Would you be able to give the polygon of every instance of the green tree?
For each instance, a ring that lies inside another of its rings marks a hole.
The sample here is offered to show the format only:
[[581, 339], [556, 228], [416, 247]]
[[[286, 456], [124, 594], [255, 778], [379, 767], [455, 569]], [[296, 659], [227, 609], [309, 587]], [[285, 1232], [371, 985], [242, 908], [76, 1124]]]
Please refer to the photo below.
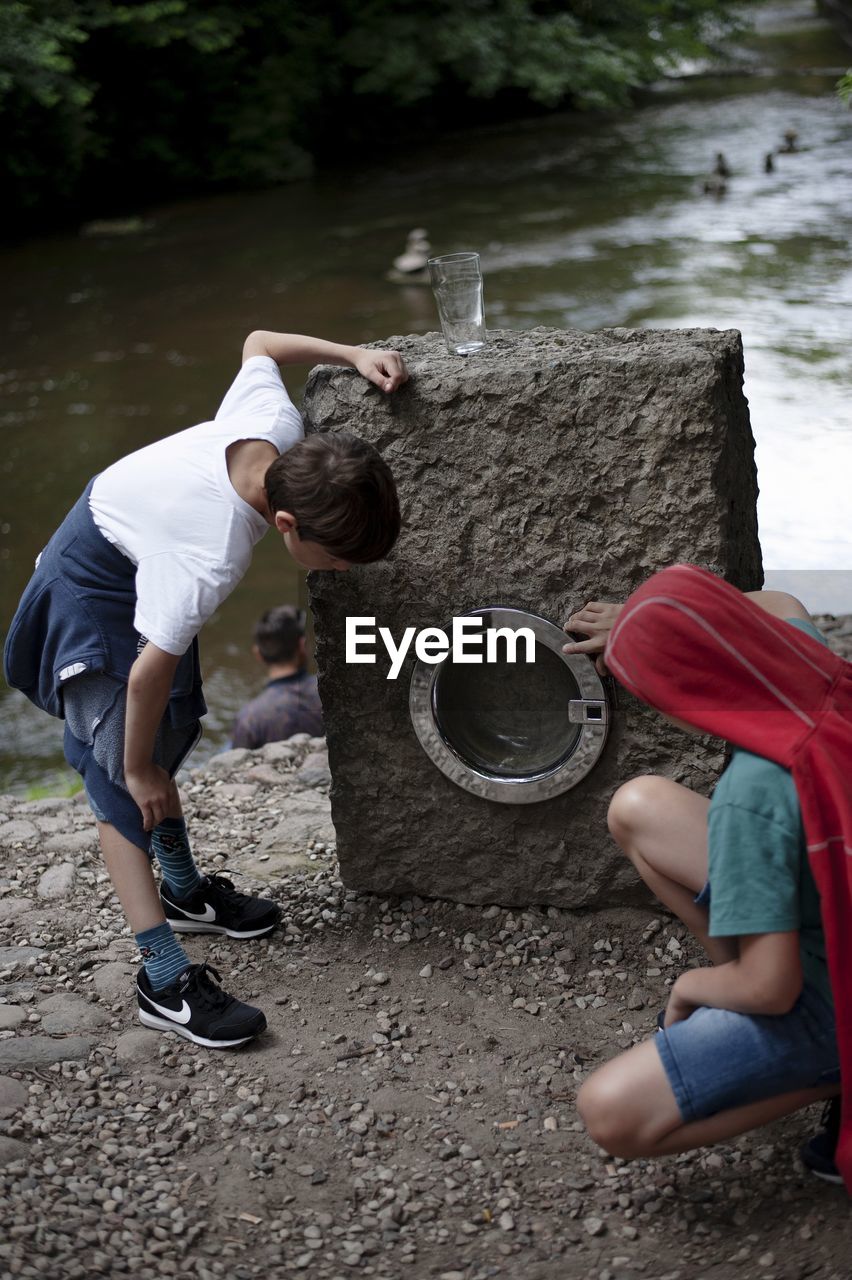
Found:
[[0, 124], [6, 140], [0, 170], [7, 197], [2, 210], [7, 224], [68, 220], [95, 207], [105, 211], [188, 191], [278, 181], [305, 173], [333, 144], [368, 139], [378, 126], [406, 131], [426, 121], [450, 119], [464, 101], [510, 107], [617, 109], [629, 104], [633, 92], [684, 58], [702, 54], [734, 24], [731, 0], [465, 0], [433, 0], [330, 0], [318, 8], [311, 0], [259, 0], [251, 5], [201, 0], [142, 0], [116, 4], [106, 0], [5, 0], [0, 9]]
[[[401, 103], [420, 100], [438, 91], [449, 78], [477, 97], [490, 98], [506, 89], [521, 89], [533, 102], [552, 107], [568, 102], [582, 109], [624, 107], [633, 90], [656, 79], [683, 58], [707, 54], [711, 39], [733, 28], [734, 7], [718, 0], [681, 3], [674, 0], [611, 0], [606, 5], [593, 0], [575, 0], [569, 4], [538, 3], [534, 0], [469, 0], [463, 7], [450, 0], [430, 6], [427, 16], [418, 0], [400, 0], [390, 6], [383, 0], [371, 0], [351, 8], [351, 26], [341, 45], [344, 59], [357, 73], [352, 85], [355, 93], [379, 93]], [[376, 29], [382, 30], [382, 41], [375, 40]]]

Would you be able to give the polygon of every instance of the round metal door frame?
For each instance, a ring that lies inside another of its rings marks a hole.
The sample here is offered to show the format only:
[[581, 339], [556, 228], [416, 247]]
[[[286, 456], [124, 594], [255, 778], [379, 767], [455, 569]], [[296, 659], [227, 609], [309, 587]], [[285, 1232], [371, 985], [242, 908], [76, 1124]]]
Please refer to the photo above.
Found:
[[[566, 640], [565, 633], [552, 622], [524, 610], [494, 605], [469, 611], [464, 617], [491, 615], [485, 627], [530, 627], [535, 634], [536, 644], [543, 643], [567, 665], [578, 687], [580, 705], [586, 700], [601, 706], [601, 720], [580, 722], [580, 733], [576, 746], [569, 756], [551, 769], [533, 775], [505, 776], [489, 775], [462, 758], [440, 732], [435, 709], [436, 688], [444, 663], [430, 664], [418, 660], [413, 670], [409, 694], [409, 713], [416, 735], [426, 753], [441, 772], [461, 788], [484, 799], [513, 804], [536, 803], [555, 796], [573, 787], [591, 771], [602, 753], [608, 733], [609, 706], [605, 689], [591, 661], [585, 655], [565, 655], [561, 649]], [[566, 706], [566, 721], [570, 711]]]

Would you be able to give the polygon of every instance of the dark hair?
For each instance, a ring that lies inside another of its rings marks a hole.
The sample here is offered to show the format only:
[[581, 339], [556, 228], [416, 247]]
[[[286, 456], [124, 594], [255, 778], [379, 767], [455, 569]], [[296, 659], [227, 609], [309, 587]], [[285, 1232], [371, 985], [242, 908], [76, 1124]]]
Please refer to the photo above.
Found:
[[398, 497], [391, 470], [376, 449], [364, 441], [346, 433], [323, 432], [312, 436], [290, 448], [270, 465], [265, 476], [266, 493], [273, 516], [279, 511], [287, 511], [295, 518], [298, 535], [303, 541], [315, 541], [331, 554], [355, 563], [367, 563], [387, 557], [397, 539], [401, 525]]
[[304, 611], [291, 606], [284, 605], [268, 609], [254, 626], [253, 638], [263, 661], [268, 664], [281, 664], [291, 662], [297, 653], [300, 640], [305, 634], [306, 617]]

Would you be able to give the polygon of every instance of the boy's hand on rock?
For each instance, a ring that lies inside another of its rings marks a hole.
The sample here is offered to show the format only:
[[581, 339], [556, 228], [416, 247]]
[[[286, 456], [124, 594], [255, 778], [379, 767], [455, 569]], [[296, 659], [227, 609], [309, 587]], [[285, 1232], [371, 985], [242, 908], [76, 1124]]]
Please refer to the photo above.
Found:
[[398, 352], [390, 350], [358, 350], [353, 365], [359, 373], [386, 393], [390, 393], [408, 380], [409, 375], [404, 362]]
[[586, 640], [568, 642], [562, 647], [565, 654], [585, 653], [601, 655], [596, 658], [595, 665], [600, 675], [607, 675], [608, 671], [602, 655], [609, 635], [622, 608], [619, 604], [595, 601], [591, 601], [570, 616], [563, 625], [565, 632], [577, 632], [588, 637]]

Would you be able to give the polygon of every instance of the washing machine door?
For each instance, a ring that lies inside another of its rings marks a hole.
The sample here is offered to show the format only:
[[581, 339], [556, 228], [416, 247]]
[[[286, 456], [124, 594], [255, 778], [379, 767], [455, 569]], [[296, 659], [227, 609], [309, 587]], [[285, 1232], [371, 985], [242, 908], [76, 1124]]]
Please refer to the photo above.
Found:
[[[520, 638], [513, 663], [505, 640], [497, 637], [494, 662], [473, 663], [454, 661], [453, 651], [437, 665], [417, 661], [412, 677], [409, 704], [412, 723], [420, 743], [435, 765], [457, 785], [483, 798], [513, 804], [539, 802], [572, 788], [593, 769], [605, 745], [609, 721], [607, 694], [592, 662], [584, 655], [564, 655], [561, 650], [567, 636], [557, 625], [537, 615], [509, 607], [491, 607], [471, 611], [466, 617], [482, 617], [483, 630], [528, 628], [535, 636], [535, 661], [527, 664], [524, 640]], [[475, 652], [469, 636], [465, 640], [465, 653]]]

